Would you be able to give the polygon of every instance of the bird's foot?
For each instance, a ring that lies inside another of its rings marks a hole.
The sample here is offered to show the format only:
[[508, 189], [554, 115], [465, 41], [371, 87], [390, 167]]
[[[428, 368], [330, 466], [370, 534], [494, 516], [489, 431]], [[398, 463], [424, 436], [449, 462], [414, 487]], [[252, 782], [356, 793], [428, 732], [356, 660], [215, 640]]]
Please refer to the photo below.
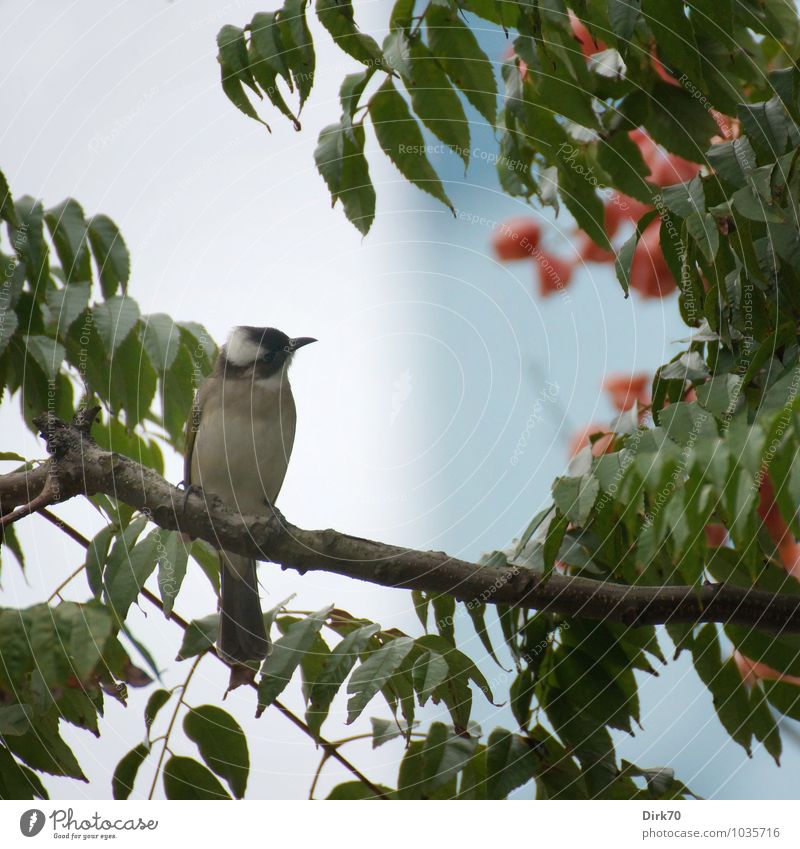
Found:
[[188, 501], [191, 495], [195, 495], [203, 497], [203, 489], [198, 485], [192, 484], [185, 481], [181, 481], [178, 487], [183, 487], [184, 491], [183, 503], [182, 504], [182, 512], [185, 514]]

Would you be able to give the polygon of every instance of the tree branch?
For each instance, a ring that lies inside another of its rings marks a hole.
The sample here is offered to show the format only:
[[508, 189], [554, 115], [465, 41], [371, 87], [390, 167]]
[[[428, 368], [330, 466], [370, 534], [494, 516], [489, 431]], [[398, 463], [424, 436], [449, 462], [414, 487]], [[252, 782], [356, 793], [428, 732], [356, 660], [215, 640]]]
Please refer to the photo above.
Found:
[[0, 515], [30, 501], [30, 492], [41, 492], [49, 476], [56, 479], [60, 501], [82, 494], [105, 493], [148, 515], [157, 525], [202, 539], [217, 547], [303, 572], [314, 570], [330, 572], [392, 588], [447, 593], [464, 602], [501, 604], [540, 609], [596, 620], [616, 621], [631, 626], [669, 623], [722, 622], [751, 626], [774, 632], [800, 633], [800, 595], [774, 594], [733, 585], [709, 584], [700, 589], [684, 586], [632, 586], [556, 574], [545, 580], [541, 574], [514, 566], [476, 565], [436, 551], [417, 551], [348, 535], [332, 530], [305, 530], [289, 524], [278, 511], [259, 517], [244, 516], [194, 488], [185, 493], [129, 458], [101, 449], [88, 435], [86, 426], [67, 425], [49, 413], [36, 420], [53, 458], [34, 471], [0, 476]]

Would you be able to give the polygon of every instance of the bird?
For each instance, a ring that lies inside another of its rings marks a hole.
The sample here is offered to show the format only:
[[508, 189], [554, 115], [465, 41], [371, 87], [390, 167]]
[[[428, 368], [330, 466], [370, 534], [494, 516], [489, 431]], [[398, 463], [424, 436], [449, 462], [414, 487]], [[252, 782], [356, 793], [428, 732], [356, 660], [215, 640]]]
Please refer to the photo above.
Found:
[[[282, 486], [293, 447], [296, 425], [296, 408], [288, 377], [289, 367], [297, 350], [317, 340], [310, 337], [289, 337], [286, 333], [271, 327], [238, 326], [232, 329], [209, 375], [198, 388], [187, 425], [184, 473], [184, 485], [218, 497], [228, 506], [245, 515], [258, 515], [273, 508]], [[265, 659], [270, 651], [270, 641], [265, 629], [258, 588], [255, 560], [235, 553], [220, 551], [220, 623], [217, 645], [219, 654], [231, 664], [246, 666]]]

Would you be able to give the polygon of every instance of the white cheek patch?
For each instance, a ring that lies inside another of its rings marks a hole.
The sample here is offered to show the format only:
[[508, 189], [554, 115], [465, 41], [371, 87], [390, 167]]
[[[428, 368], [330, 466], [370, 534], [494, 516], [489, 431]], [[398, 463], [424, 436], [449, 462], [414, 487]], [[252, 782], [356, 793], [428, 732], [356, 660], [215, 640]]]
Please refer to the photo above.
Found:
[[259, 347], [258, 343], [254, 342], [247, 333], [239, 328], [235, 328], [231, 333], [226, 346], [226, 357], [229, 363], [237, 367], [242, 367], [251, 365], [256, 361], [259, 351]]

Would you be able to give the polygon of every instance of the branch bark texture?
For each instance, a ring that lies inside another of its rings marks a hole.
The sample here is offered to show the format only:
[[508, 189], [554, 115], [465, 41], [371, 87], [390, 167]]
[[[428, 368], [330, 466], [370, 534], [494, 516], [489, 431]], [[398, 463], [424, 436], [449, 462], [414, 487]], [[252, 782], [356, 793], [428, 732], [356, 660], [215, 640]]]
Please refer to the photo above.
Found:
[[85, 418], [68, 425], [49, 414], [37, 420], [51, 457], [35, 470], [0, 476], [0, 515], [25, 515], [25, 509], [49, 486], [48, 503], [103, 492], [145, 513], [159, 526], [205, 540], [215, 547], [272, 562], [301, 573], [316, 569], [392, 588], [447, 593], [464, 602], [499, 604], [540, 609], [588, 619], [616, 621], [629, 626], [670, 623], [721, 622], [750, 626], [773, 632], [800, 633], [800, 595], [775, 594], [733, 585], [710, 584], [698, 589], [682, 586], [633, 586], [556, 574], [545, 580], [538, 572], [513, 566], [479, 565], [452, 557], [443, 552], [414, 550], [340, 533], [332, 529], [305, 530], [288, 523], [278, 511], [264, 516], [244, 516], [198, 490], [183, 491], [128, 457], [104, 450], [91, 439]]

